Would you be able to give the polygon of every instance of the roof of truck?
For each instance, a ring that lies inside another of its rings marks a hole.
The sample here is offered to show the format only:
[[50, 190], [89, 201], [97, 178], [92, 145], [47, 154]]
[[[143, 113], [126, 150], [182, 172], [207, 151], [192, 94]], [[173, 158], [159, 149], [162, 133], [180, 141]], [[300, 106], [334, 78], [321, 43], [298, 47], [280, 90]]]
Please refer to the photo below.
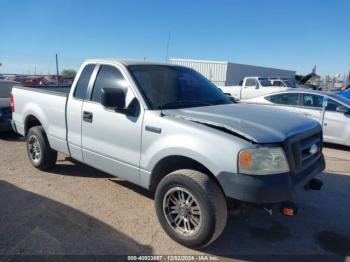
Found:
[[135, 65], [170, 65], [165, 63], [159, 62], [150, 61], [142, 60], [137, 60], [119, 59], [107, 58], [105, 59], [90, 59], [86, 60], [86, 62], [101, 63], [120, 63], [126, 66]]

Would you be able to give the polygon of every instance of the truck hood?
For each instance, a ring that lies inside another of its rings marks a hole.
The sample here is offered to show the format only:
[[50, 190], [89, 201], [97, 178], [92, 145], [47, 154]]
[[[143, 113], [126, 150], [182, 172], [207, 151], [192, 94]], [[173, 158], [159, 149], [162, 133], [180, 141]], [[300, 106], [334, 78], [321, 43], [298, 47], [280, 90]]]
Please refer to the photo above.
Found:
[[318, 122], [295, 113], [288, 112], [283, 110], [260, 105], [244, 104], [231, 104], [227, 105], [222, 105], [202, 107], [191, 108], [171, 110], [167, 110], [163, 112], [166, 116], [179, 118], [203, 124], [232, 132], [253, 142], [260, 143], [273, 143], [282, 142], [291, 136], [302, 133], [319, 126]]

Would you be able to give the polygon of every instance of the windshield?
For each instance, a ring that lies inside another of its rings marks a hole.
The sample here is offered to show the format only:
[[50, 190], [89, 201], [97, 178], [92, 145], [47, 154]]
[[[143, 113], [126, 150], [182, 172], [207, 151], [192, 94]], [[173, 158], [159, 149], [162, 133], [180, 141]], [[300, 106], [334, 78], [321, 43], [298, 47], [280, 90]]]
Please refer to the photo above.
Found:
[[350, 107], [350, 101], [349, 99], [337, 94], [333, 94], [329, 93], [327, 95], [331, 98], [335, 98], [333, 99], [337, 100], [347, 106]]
[[270, 80], [266, 78], [259, 78], [259, 83], [260, 81], [261, 86], [266, 87], [268, 87], [273, 86]]
[[230, 104], [232, 103], [226, 95], [222, 92], [212, 83], [203, 76], [195, 71], [191, 69], [184, 67], [161, 65], [136, 65], [127, 67], [149, 105], [151, 109], [171, 109], [193, 107], [226, 104]]

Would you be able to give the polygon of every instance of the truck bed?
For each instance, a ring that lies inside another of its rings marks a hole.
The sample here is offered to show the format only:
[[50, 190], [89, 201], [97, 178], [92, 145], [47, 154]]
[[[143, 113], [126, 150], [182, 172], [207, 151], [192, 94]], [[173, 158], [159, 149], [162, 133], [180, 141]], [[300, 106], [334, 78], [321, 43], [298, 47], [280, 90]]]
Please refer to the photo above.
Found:
[[66, 108], [67, 100], [70, 89], [70, 87], [19, 87], [15, 86], [12, 90], [14, 101], [15, 112], [13, 112], [12, 117], [16, 129], [18, 133], [25, 136], [27, 131], [26, 127], [30, 119], [40, 119], [41, 123], [45, 130], [51, 147], [56, 150], [67, 154], [69, 153], [66, 138], [67, 140]]

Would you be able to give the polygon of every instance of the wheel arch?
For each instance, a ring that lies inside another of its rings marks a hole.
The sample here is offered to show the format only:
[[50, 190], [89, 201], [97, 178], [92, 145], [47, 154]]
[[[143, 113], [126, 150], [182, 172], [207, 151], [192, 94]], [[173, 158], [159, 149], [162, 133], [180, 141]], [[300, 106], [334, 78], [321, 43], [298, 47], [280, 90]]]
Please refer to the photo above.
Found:
[[27, 115], [24, 122], [24, 132], [26, 137], [28, 133], [30, 129], [31, 128], [37, 126], [43, 126], [41, 122], [35, 115], [31, 114]]
[[190, 169], [202, 172], [212, 178], [213, 178], [223, 192], [224, 192], [219, 182], [213, 173], [204, 165], [196, 160], [192, 158], [180, 155], [173, 155], [171, 156], [167, 156], [158, 161], [152, 170], [150, 180], [149, 189], [154, 192], [157, 186], [163, 177], [164, 177], [168, 174], [177, 170], [186, 169]]

